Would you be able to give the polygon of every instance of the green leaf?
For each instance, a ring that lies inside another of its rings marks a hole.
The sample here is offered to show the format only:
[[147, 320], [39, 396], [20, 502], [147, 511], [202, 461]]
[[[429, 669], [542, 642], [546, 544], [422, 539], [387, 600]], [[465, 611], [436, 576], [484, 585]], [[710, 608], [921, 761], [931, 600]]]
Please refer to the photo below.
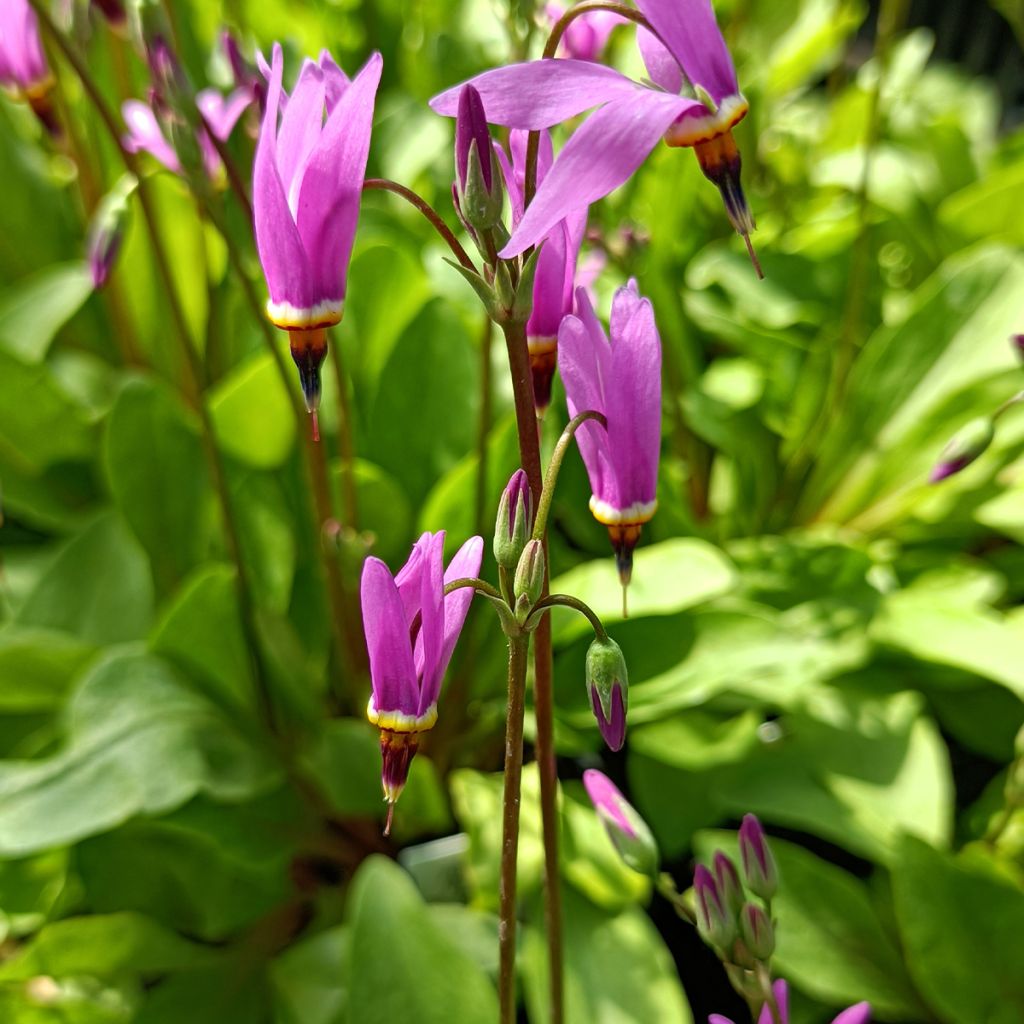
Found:
[[15, 620], [19, 625], [66, 631], [87, 642], [106, 644], [141, 638], [149, 628], [153, 609], [153, 587], [148, 563], [140, 547], [116, 515], [106, 514], [96, 519], [63, 547], [42, 574], [18, 611]]
[[0, 631], [0, 713], [11, 714], [52, 711], [61, 705], [76, 676], [97, 651], [94, 646], [62, 633], [16, 627], [12, 626]]
[[274, 783], [274, 768], [238, 734], [231, 722], [182, 684], [167, 663], [146, 654], [122, 653], [106, 657], [82, 681], [67, 709], [67, 741], [62, 749], [48, 758], [33, 761], [0, 763], [0, 855], [22, 855], [94, 835], [121, 824], [136, 814], [161, 814], [176, 808], [201, 791], [225, 802], [244, 800]]
[[237, 459], [259, 468], [276, 468], [286, 460], [295, 442], [296, 426], [292, 403], [270, 352], [261, 352], [238, 366], [214, 388], [209, 397], [210, 412], [220, 446]]
[[1011, 245], [1024, 245], [1024, 227], [1020, 222], [1018, 200], [1024, 185], [1024, 161], [1020, 160], [1008, 166], [995, 170], [945, 199], [938, 209], [938, 217], [943, 226], [961, 237], [971, 240], [1003, 241]]
[[[634, 572], [628, 595], [630, 619], [638, 619], [647, 616], [670, 615], [728, 592], [736, 582], [735, 570], [721, 551], [706, 542], [691, 538], [677, 538], [637, 549], [634, 559]], [[551, 584], [551, 592], [570, 594], [587, 603], [606, 624], [622, 620], [622, 591], [611, 553], [607, 558], [586, 563], [554, 579]], [[552, 615], [555, 643], [563, 643], [590, 630], [589, 624], [575, 613], [559, 609]]]
[[968, 1021], [989, 1024], [1014, 1024], [1024, 1018], [1024, 929], [1024, 891], [996, 873], [995, 869], [935, 850], [918, 839], [908, 837], [902, 842], [893, 870], [893, 888], [896, 911], [909, 969], [924, 996], [946, 1024], [963, 1024]]
[[121, 391], [108, 419], [104, 450], [104, 461], [114, 500], [125, 519], [149, 555], [155, 578], [161, 590], [166, 592], [199, 561], [207, 543], [209, 481], [202, 447], [193, 418], [166, 386], [152, 379], [131, 380]]
[[77, 917], [49, 924], [22, 950], [0, 967], [0, 981], [26, 980], [41, 974], [59, 978], [80, 975], [110, 977], [126, 971], [148, 974], [176, 971], [208, 963], [217, 956], [215, 952], [184, 939], [142, 915], [129, 913]]
[[49, 267], [20, 280], [0, 293], [0, 346], [27, 363], [38, 363], [43, 360], [58, 330], [75, 315], [92, 292], [93, 286], [88, 266], [83, 260]]
[[58, 384], [46, 365], [29, 365], [0, 349], [0, 460], [23, 472], [36, 472], [53, 463], [87, 457], [92, 451], [92, 430], [81, 408]]
[[344, 970], [349, 957], [350, 935], [348, 926], [338, 926], [295, 943], [272, 963], [270, 975], [275, 1007], [274, 1024], [347, 1024], [347, 983]]
[[[360, 525], [374, 534], [373, 554], [391, 564], [400, 564], [408, 555], [411, 538], [413, 513], [399, 480], [372, 463], [357, 458], [354, 465], [354, 472]], [[340, 494], [341, 478], [341, 465], [339, 460], [331, 464], [332, 481], [336, 493]]]
[[352, 1024], [388, 1024], [398, 1020], [416, 1021], [420, 1024], [492, 1024], [499, 1014], [494, 988], [477, 964], [433, 920], [407, 875], [396, 864], [377, 855], [365, 861], [356, 877], [349, 896], [348, 918], [351, 930], [349, 969], [350, 1005], [359, 1016], [348, 1016]]
[[[692, 1019], [672, 958], [654, 925], [642, 911], [634, 907], [615, 914], [599, 910], [571, 890], [566, 890], [564, 902], [565, 932], [565, 1019], [568, 1024], [624, 1024], [628, 1021], [690, 1023]], [[540, 929], [530, 927], [526, 933], [522, 964], [530, 1019], [538, 1024], [548, 1024], [547, 999], [547, 944]]]
[[[868, 1000], [873, 1011], [885, 1018], [917, 1021], [929, 1016], [905, 968], [898, 940], [888, 923], [889, 915], [878, 910], [867, 885], [845, 871], [791, 843], [772, 838], [771, 847], [780, 871], [780, 888], [771, 906], [777, 918], [775, 959], [779, 974], [819, 1001], [838, 1006]], [[738, 840], [735, 832], [706, 832], [699, 834], [694, 844], [702, 861], [709, 864], [715, 850], [721, 849], [738, 862]]]

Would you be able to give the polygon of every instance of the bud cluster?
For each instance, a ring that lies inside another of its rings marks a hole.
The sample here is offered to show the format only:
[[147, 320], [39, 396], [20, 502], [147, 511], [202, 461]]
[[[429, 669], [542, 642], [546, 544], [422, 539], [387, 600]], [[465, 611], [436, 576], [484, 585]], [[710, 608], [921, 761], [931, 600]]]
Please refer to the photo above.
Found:
[[778, 871], [761, 825], [754, 815], [748, 814], [743, 819], [739, 833], [739, 869], [723, 851], [716, 851], [710, 868], [700, 864], [695, 869], [693, 890], [697, 931], [724, 963], [731, 983], [740, 994], [749, 999], [761, 999], [771, 959], [775, 950], [775, 925], [771, 915], [771, 901], [778, 887]]

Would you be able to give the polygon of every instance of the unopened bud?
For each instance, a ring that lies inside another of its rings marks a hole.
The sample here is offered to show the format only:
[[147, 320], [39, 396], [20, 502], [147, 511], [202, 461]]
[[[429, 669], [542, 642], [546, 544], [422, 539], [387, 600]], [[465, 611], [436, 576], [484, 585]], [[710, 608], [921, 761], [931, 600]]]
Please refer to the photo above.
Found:
[[585, 788], [612, 843], [626, 866], [639, 873], [654, 877], [658, 869], [659, 854], [656, 842], [646, 823], [624, 797], [614, 784], [600, 771], [591, 769], [584, 772], [583, 779]]
[[460, 215], [470, 228], [482, 231], [490, 230], [499, 222], [502, 212], [503, 198], [500, 177], [496, 172], [491, 140], [481, 96], [473, 86], [465, 85], [460, 94], [455, 136], [456, 198]]
[[931, 472], [929, 478], [930, 483], [936, 483], [958, 473], [976, 460], [990, 445], [994, 437], [994, 423], [991, 417], [980, 417], [967, 423], [946, 445]]
[[705, 866], [697, 865], [694, 876], [694, 891], [696, 911], [696, 922], [698, 931], [705, 942], [714, 948], [727, 953], [735, 940], [737, 933], [736, 922], [734, 916], [726, 912], [713, 877]]
[[778, 871], [760, 822], [753, 814], [747, 814], [743, 818], [739, 832], [740, 866], [744, 883], [753, 894], [769, 902], [775, 894], [778, 884]]
[[1011, 343], [1017, 356], [1024, 362], [1024, 333], [1013, 334], [1011, 338]]
[[740, 923], [740, 932], [744, 945], [756, 961], [768, 962], [775, 951], [774, 927], [764, 910], [756, 904], [748, 903], [742, 907], [739, 917]]
[[712, 864], [714, 878], [724, 906], [727, 912], [737, 916], [745, 902], [739, 875], [735, 866], [728, 856], [721, 851], [716, 851]]
[[520, 605], [528, 613], [540, 599], [544, 590], [546, 564], [542, 541], [534, 539], [528, 542], [523, 550], [516, 569], [513, 587], [513, 592], [516, 599], [516, 608], [517, 620], [520, 615]]
[[493, 552], [498, 565], [508, 570], [516, 569], [533, 527], [532, 495], [525, 472], [520, 468], [513, 474], [503, 492], [499, 503], [493, 545]]
[[628, 674], [624, 656], [618, 644], [609, 637], [596, 638], [591, 644], [586, 657], [586, 681], [592, 709], [604, 740], [611, 750], [617, 751], [623, 746], [626, 730], [626, 715], [628, 703]]
[[87, 255], [94, 287], [101, 288], [107, 281], [122, 244], [130, 216], [129, 199], [137, 184], [137, 180], [131, 175], [125, 175], [102, 200], [96, 210], [90, 226], [87, 243]]

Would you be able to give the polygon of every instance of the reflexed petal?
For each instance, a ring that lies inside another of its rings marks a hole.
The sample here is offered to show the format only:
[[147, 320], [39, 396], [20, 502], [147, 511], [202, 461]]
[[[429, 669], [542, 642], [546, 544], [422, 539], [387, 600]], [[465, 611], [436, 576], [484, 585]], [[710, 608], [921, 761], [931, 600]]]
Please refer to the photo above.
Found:
[[[613, 69], [592, 63], [565, 59], [544, 59], [493, 69], [470, 80], [480, 93], [489, 123], [532, 130], [550, 127], [607, 101], [629, 95], [641, 87]], [[431, 108], [444, 116], [456, 116], [461, 84], [434, 97], [430, 102]]]
[[369, 659], [374, 705], [378, 711], [393, 711], [414, 716], [418, 713], [419, 694], [409, 637], [409, 625], [405, 618], [400, 595], [389, 570], [381, 560], [371, 556], [364, 564], [361, 581], [361, 607]]
[[414, 653], [414, 660], [420, 684], [417, 714], [422, 715], [437, 699], [440, 690], [442, 674], [440, 670], [444, 640], [445, 626], [443, 550], [445, 535], [444, 530], [434, 534], [425, 535], [427, 539], [423, 551], [423, 568], [420, 574], [420, 603], [421, 625], [417, 635]]
[[833, 1024], [870, 1024], [870, 1020], [871, 1008], [869, 1002], [861, 1002], [843, 1011], [834, 1019]]
[[650, 89], [637, 89], [629, 96], [607, 104], [588, 118], [576, 131], [562, 150], [501, 255], [506, 258], [516, 255], [540, 241], [557, 222], [573, 212], [607, 195], [628, 179], [653, 148], [673, 121], [692, 106], [701, 106], [693, 101], [660, 93]]
[[655, 35], [643, 27], [638, 27], [636, 36], [641, 55], [651, 80], [660, 87], [673, 94], [679, 94], [683, 86], [683, 74], [677, 60]]
[[128, 135], [122, 139], [125, 148], [132, 152], [147, 151], [170, 170], [177, 173], [181, 168], [176, 153], [164, 136], [155, 114], [148, 105], [138, 100], [128, 100], [122, 104], [122, 115], [128, 130]]
[[210, 88], [199, 92], [196, 98], [197, 106], [210, 132], [219, 140], [224, 141], [229, 137], [238, 120], [253, 100], [252, 90], [238, 88], [225, 97], [218, 90]]
[[325, 93], [323, 74], [316, 64], [307, 59], [304, 63], [286, 109], [282, 117], [277, 139], [278, 169], [288, 197], [289, 207], [295, 219], [299, 192], [302, 182], [302, 173], [319, 139], [323, 128]]
[[717, 24], [710, 0], [637, 0], [637, 5], [681, 65], [691, 84], [704, 88], [718, 105], [724, 98], [739, 92], [732, 60]]
[[[447, 668], [467, 615], [475, 592], [470, 588], [460, 588], [444, 598], [444, 642], [440, 667], [440, 674], [442, 678]], [[483, 539], [475, 535], [465, 542], [452, 559], [444, 575], [444, 585], [461, 578], [475, 577], [479, 574], [483, 555]]]
[[661, 439], [661, 346], [650, 301], [640, 296], [632, 279], [627, 286], [618, 290], [614, 298], [611, 321], [612, 372], [611, 383], [606, 387], [609, 449], [616, 475], [619, 508], [626, 508], [637, 503], [647, 504], [655, 499]]
[[315, 149], [308, 162], [299, 192], [297, 215], [298, 228], [313, 269], [318, 294], [323, 300], [344, 298], [348, 264], [355, 233], [370, 141], [375, 97], [381, 74], [382, 57], [376, 52], [369, 59], [345, 92], [329, 117]]
[[254, 221], [258, 252], [272, 301], [276, 303], [286, 302], [298, 308], [313, 307], [318, 300], [312, 293], [309, 261], [287, 203], [284, 187], [277, 168], [277, 122], [279, 102], [282, 94], [281, 82], [283, 58], [280, 46], [275, 44], [267, 101], [254, 160], [253, 193]]
[[319, 66], [324, 75], [326, 108], [329, 116], [350, 84], [350, 80], [347, 75], [335, 61], [327, 49], [322, 49], [319, 58]]

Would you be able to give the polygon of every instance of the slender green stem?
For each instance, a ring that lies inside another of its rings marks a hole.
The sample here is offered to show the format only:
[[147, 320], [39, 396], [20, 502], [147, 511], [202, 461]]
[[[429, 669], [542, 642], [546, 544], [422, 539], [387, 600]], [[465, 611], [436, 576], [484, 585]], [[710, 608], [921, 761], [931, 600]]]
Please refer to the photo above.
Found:
[[[624, 4], [602, 0], [590, 0], [572, 7], [564, 13], [552, 28], [544, 48], [542, 58], [546, 59], [553, 58], [564, 33], [573, 20], [583, 15], [598, 11], [606, 11], [614, 13], [645, 28], [658, 38], [658, 34], [643, 15], [635, 9]], [[539, 149], [540, 131], [531, 131], [528, 136], [524, 183], [524, 195], [525, 205], [529, 205], [536, 191], [537, 160]]]
[[[562, 1024], [564, 1014], [563, 937], [558, 848], [558, 788], [553, 719], [553, 666], [550, 617], [544, 615], [534, 634], [534, 705], [536, 724], [535, 750], [540, 779], [540, 798], [545, 860], [545, 913], [549, 966], [549, 1024]], [[540, 504], [543, 487], [539, 434], [524, 323], [508, 322], [502, 325], [508, 353], [517, 423], [521, 465], [527, 476], [536, 507]], [[543, 539], [546, 568], [548, 564], [547, 537]]]
[[1011, 408], [1023, 402], [1024, 402], [1024, 390], [1018, 392], [1002, 403], [995, 411], [992, 415], [992, 421], [995, 422], [1007, 412]]
[[348, 377], [345, 372], [341, 340], [337, 340], [331, 346], [339, 406], [339, 443], [341, 462], [342, 498], [346, 523], [352, 530], [358, 530], [358, 500], [355, 473], [355, 452], [354, 419], [352, 403], [350, 398]]
[[245, 567], [237, 526], [233, 513], [224, 463], [216, 443], [212, 421], [202, 394], [203, 379], [202, 368], [175, 285], [168, 255], [163, 243], [158, 220], [146, 179], [140, 174], [136, 157], [123, 146], [117, 122], [85, 63], [55, 26], [42, 0], [29, 0], [41, 24], [73, 69], [106, 128], [126, 168], [138, 180], [137, 193], [151, 243], [154, 258], [171, 314], [172, 328], [171, 334], [179, 348], [185, 374], [182, 391], [199, 416], [201, 427], [201, 439], [223, 520], [228, 555], [236, 569], [236, 587], [241, 620], [251, 658], [256, 695], [262, 717], [272, 732], [277, 731], [273, 702], [259, 646], [251, 587]]
[[696, 926], [696, 919], [694, 913], [686, 903], [682, 895], [678, 890], [672, 877], [666, 872], [662, 872], [658, 877], [656, 885], [658, 892], [671, 904], [678, 915], [692, 925]]
[[762, 990], [764, 1004], [768, 1007], [773, 1024], [784, 1024], [782, 1016], [772, 985], [770, 976], [767, 969], [763, 963], [758, 962], [756, 970], [757, 978]]
[[389, 179], [365, 179], [363, 190], [382, 190], [394, 193], [413, 205], [431, 224], [446, 243], [464, 268], [476, 272], [476, 268], [468, 254], [434, 208], [415, 192], [407, 187]]
[[583, 601], [570, 595], [564, 594], [553, 594], [545, 597], [536, 604], [530, 618], [527, 622], [528, 629], [533, 620], [552, 608], [558, 606], [570, 608], [578, 612], [588, 619], [598, 640], [608, 640], [608, 635], [598, 615]]
[[509, 637], [508, 688], [505, 746], [502, 842], [499, 905], [499, 976], [498, 983], [501, 1024], [516, 1024], [516, 975], [515, 968], [517, 863], [523, 755], [523, 738], [528, 642], [526, 636]]
[[480, 364], [481, 396], [477, 435], [477, 465], [474, 522], [477, 534], [484, 535], [486, 530], [488, 466], [488, 439], [491, 427], [492, 411], [492, 389], [491, 355], [493, 331], [492, 319], [485, 313], [481, 338]]
[[546, 535], [547, 521], [554, 494], [561, 465], [578, 428], [588, 420], [593, 420], [607, 428], [607, 418], [600, 412], [588, 410], [576, 415], [565, 427], [552, 453], [545, 476], [543, 489], [537, 511], [532, 539], [541, 539]]
[[457, 579], [445, 585], [443, 594], [447, 595], [459, 589], [471, 588], [489, 597], [499, 601], [504, 601], [501, 593], [491, 584], [479, 578], [473, 577], [466, 577]]

